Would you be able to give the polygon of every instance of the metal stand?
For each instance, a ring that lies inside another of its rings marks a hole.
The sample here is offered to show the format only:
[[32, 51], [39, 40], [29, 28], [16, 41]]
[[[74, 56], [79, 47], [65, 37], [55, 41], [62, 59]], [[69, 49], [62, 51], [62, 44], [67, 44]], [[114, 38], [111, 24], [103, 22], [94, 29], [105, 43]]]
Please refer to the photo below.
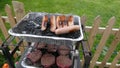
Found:
[[0, 48], [2, 50], [3, 54], [4, 55], [6, 60], [7, 60], [8, 65], [9, 63], [10, 68], [15, 68], [13, 58], [13, 56], [18, 49], [22, 42], [23, 42], [22, 38], [17, 44], [14, 45], [15, 47], [11, 53], [10, 54], [10, 49], [8, 48], [9, 44], [13, 41], [14, 37], [15, 36], [9, 36], [2, 44]]
[[[17, 44], [13, 45], [16, 47], [14, 49], [10, 54], [8, 46], [9, 46], [9, 45], [13, 40], [15, 37], [13, 36], [9, 36], [3, 43], [0, 48], [2, 51], [10, 67], [11, 68], [15, 68], [13, 58], [13, 56], [18, 49], [21, 44], [23, 42], [22, 38]], [[90, 61], [92, 57], [91, 54], [90, 49], [89, 51], [89, 46], [87, 42], [87, 40], [83, 40], [76, 43], [76, 48], [74, 49], [79, 50], [79, 48], [80, 44], [81, 44], [83, 52], [84, 58], [85, 59], [84, 64], [82, 68], [89, 68]], [[83, 28], [83, 33], [85, 30], [84, 29], [84, 25]], [[29, 41], [28, 44], [31, 44]]]

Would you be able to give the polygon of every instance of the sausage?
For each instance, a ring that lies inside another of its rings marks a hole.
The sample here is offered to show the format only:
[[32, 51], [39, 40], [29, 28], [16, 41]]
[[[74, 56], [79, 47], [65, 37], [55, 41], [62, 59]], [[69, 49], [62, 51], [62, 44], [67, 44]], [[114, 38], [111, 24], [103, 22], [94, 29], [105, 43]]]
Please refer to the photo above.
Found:
[[55, 32], [56, 27], [55, 16], [51, 16], [50, 19], [50, 30], [51, 32]]
[[67, 27], [68, 23], [67, 25], [66, 17], [67, 16], [64, 15], [60, 16], [60, 18], [62, 27]]
[[57, 16], [56, 22], [57, 24], [57, 29], [62, 28], [60, 17], [61, 16]]
[[43, 16], [41, 28], [42, 31], [46, 30], [48, 21], [48, 16], [46, 15], [44, 16]]
[[70, 26], [61, 28], [55, 30], [55, 34], [64, 34], [77, 31], [80, 30], [80, 26], [78, 25], [72, 25], [74, 26]]
[[74, 21], [73, 16], [69, 16], [68, 19], [68, 26], [70, 26], [74, 25]]

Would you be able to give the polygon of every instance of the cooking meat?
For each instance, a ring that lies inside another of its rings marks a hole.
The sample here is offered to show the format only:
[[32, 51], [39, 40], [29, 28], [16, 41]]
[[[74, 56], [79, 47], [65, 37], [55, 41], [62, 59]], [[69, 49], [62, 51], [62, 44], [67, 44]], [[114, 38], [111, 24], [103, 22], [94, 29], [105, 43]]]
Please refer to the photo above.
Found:
[[48, 21], [48, 16], [46, 15], [44, 16], [43, 16], [41, 28], [42, 31], [46, 30]]
[[56, 52], [57, 50], [57, 46], [52, 44], [53, 45], [48, 44], [47, 46], [48, 48], [48, 52]]
[[74, 26], [70, 26], [61, 28], [55, 30], [55, 34], [58, 34], [56, 35], [60, 34], [64, 34], [77, 31], [80, 30], [80, 26], [78, 25], [72, 25]]
[[73, 16], [69, 16], [68, 19], [68, 26], [70, 26], [74, 25], [74, 21]]
[[70, 52], [70, 48], [68, 46], [62, 45], [60, 47], [59, 45], [58, 51], [60, 55], [68, 55]]
[[37, 49], [41, 49], [46, 47], [46, 44], [44, 43], [39, 43], [37, 47]]
[[68, 58], [70, 57], [65, 56], [58, 56], [56, 62], [58, 67], [61, 68], [70, 68], [72, 65], [72, 60]]
[[51, 54], [44, 54], [41, 59], [41, 63], [45, 68], [49, 68], [51, 65], [55, 64], [55, 56], [54, 56]]
[[56, 26], [55, 16], [51, 16], [50, 19], [50, 30], [51, 32], [55, 32]]
[[32, 52], [27, 55], [27, 58], [31, 60], [32, 63], [34, 63], [38, 61], [41, 57], [42, 54], [40, 50], [36, 50]]
[[67, 27], [68, 25], [66, 18], [66, 17], [67, 16], [63, 15], [59, 17], [61, 18], [60, 19], [62, 27]]
[[58, 15], [56, 19], [57, 29], [62, 28], [62, 23], [60, 19], [60, 15], [59, 17]]

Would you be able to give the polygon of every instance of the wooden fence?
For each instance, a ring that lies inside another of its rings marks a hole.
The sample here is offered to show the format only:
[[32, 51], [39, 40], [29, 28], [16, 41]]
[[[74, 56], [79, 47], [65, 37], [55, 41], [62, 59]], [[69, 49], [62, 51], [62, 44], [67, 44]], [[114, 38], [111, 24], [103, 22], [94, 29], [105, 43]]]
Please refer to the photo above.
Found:
[[[113, 53], [115, 50], [118, 45], [119, 47], [120, 37], [120, 29], [118, 29], [112, 28], [115, 23], [115, 17], [111, 17], [108, 21], [108, 25], [105, 27], [99, 27], [100, 23], [101, 23], [101, 19], [100, 16], [98, 16], [94, 19], [93, 26], [87, 26], [85, 27], [85, 31], [89, 33], [88, 40], [90, 47], [91, 51], [92, 50], [94, 43], [97, 34], [101, 34], [102, 35], [101, 39], [99, 43], [97, 43], [98, 45], [95, 51], [95, 53], [92, 53], [93, 55], [90, 65], [90, 68], [95, 68], [93, 67], [98, 66], [100, 68], [108, 67], [111, 68], [120, 68], [120, 64], [117, 63], [120, 61], [120, 51], [117, 52], [117, 54], [114, 54]], [[15, 1], [12, 1], [14, 11], [15, 15], [16, 16], [13, 16], [11, 7], [7, 4], [5, 7], [5, 11], [7, 15], [8, 16], [1, 16], [0, 14], [0, 28], [5, 38], [7, 38], [9, 34], [8, 35], [8, 31], [5, 25], [6, 22], [9, 22], [11, 27], [12, 27], [26, 14], [25, 12], [23, 3]], [[106, 45], [107, 41], [109, 38], [109, 37], [111, 34], [114, 35], [114, 39], [113, 40], [110, 44], [109, 48], [108, 48], [107, 52], [103, 58], [104, 59], [100, 62], [98, 62], [98, 60], [101, 56], [100, 55], [103, 50], [103, 49]], [[82, 24], [85, 25], [86, 20], [87, 20], [85, 16], [82, 16], [81, 19]], [[24, 42], [20, 48], [21, 53], [22, 52], [24, 51], [24, 46], [22, 46], [27, 44]], [[115, 55], [115, 57], [111, 63], [108, 63], [108, 60], [114, 55]], [[0, 38], [0, 45], [3, 42]], [[12, 49], [15, 47], [10, 46], [10, 49]], [[18, 37], [17, 39], [16, 37], [16, 41], [19, 41]]]

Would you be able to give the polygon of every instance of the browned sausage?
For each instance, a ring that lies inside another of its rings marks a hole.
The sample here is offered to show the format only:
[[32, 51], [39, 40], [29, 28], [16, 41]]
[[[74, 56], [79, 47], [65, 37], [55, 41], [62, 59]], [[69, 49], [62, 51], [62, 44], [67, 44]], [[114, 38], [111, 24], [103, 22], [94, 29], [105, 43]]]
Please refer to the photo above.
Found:
[[56, 27], [55, 16], [51, 16], [50, 19], [50, 23], [51, 27], [50, 25], [50, 30], [51, 32], [55, 32]]
[[74, 26], [70, 26], [61, 28], [55, 30], [55, 34], [63, 34], [73, 32], [80, 30], [80, 26], [78, 25], [72, 25]]
[[57, 24], [57, 29], [62, 28], [60, 17], [61, 16], [57, 16], [56, 22]]
[[73, 16], [69, 16], [68, 19], [68, 26], [70, 26], [74, 25], [74, 21]]
[[63, 15], [59, 17], [61, 18], [60, 19], [62, 27], [67, 27], [68, 23], [67, 25], [66, 17], [67, 16]]
[[48, 21], [48, 16], [46, 15], [44, 16], [43, 16], [41, 28], [42, 31], [46, 30]]

